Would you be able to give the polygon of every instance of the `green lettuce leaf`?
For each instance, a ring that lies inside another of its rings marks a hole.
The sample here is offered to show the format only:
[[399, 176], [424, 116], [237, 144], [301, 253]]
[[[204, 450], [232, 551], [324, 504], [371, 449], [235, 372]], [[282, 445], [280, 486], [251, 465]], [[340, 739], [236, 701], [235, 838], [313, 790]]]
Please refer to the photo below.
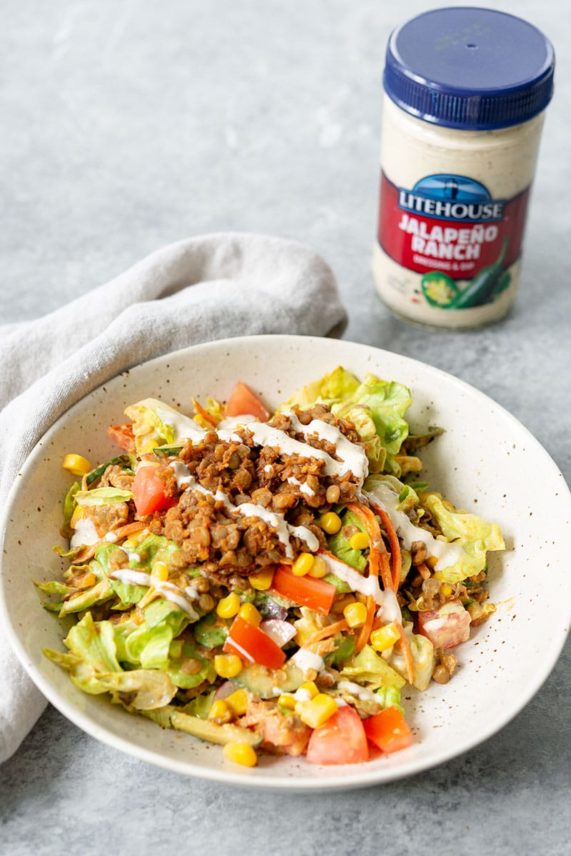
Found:
[[228, 633], [227, 627], [223, 624], [218, 622], [216, 615], [213, 612], [202, 617], [193, 627], [194, 636], [198, 644], [205, 648], [210, 649], [223, 645], [227, 637]]
[[344, 368], [338, 366], [334, 371], [304, 387], [294, 394], [279, 410], [286, 409], [295, 405], [306, 408], [317, 402], [329, 405], [333, 413], [352, 422], [364, 445], [369, 461], [371, 472], [389, 471], [398, 475], [400, 471], [398, 463], [394, 460], [409, 432], [409, 427], [404, 416], [412, 401], [410, 391], [407, 387], [397, 383], [383, 380], [369, 373], [362, 382]]
[[98, 570], [93, 569], [98, 575], [107, 577], [110, 585], [115, 593], [120, 599], [119, 609], [139, 602], [149, 588], [119, 580], [111, 576], [111, 559], [120, 551], [129, 557], [129, 568], [143, 571], [151, 575], [157, 562], [163, 562], [169, 564], [172, 556], [180, 550], [178, 545], [162, 536], [156, 535], [149, 535], [142, 542], [135, 544], [127, 540], [120, 546], [113, 544], [100, 544], [95, 551], [95, 560], [98, 564]]
[[104, 579], [99, 581], [91, 587], [79, 592], [63, 602], [59, 615], [61, 617], [70, 614], [80, 612], [97, 604], [102, 603], [110, 599], [113, 595], [113, 591], [109, 581]]
[[44, 649], [43, 654], [53, 662], [68, 672], [73, 683], [84, 692], [91, 694], [111, 693], [113, 701], [120, 702], [130, 709], [145, 711], [163, 707], [169, 704], [177, 690], [167, 674], [160, 671], [139, 669], [126, 672], [109, 672], [99, 671], [90, 664], [74, 654], [66, 654], [49, 649]]
[[282, 405], [279, 409], [288, 409], [296, 405], [302, 408], [306, 408], [317, 402], [326, 402], [348, 400], [359, 386], [359, 380], [353, 375], [342, 367], [337, 367], [333, 371], [321, 378], [303, 387]]
[[487, 551], [496, 551], [505, 549], [504, 539], [498, 525], [487, 521], [474, 514], [455, 509], [437, 493], [427, 493], [422, 495], [422, 503], [430, 513], [446, 538], [461, 545], [463, 552], [462, 556], [455, 564], [436, 572], [435, 577], [449, 583], [455, 583], [477, 574], [485, 569], [487, 561]]
[[217, 675], [214, 669], [213, 661], [206, 656], [195, 646], [185, 641], [181, 657], [170, 658], [168, 662], [167, 673], [174, 684], [178, 687], [185, 689], [190, 689], [198, 686], [205, 681], [212, 683], [216, 680]]
[[166, 670], [169, 662], [169, 651], [172, 641], [179, 635], [189, 622], [188, 615], [171, 602], [164, 599], [158, 599], [151, 602], [144, 610], [144, 622], [132, 631], [130, 623], [126, 625], [116, 625], [117, 631], [123, 638], [122, 654], [127, 662], [147, 668], [154, 668]]
[[405, 679], [369, 646], [365, 645], [356, 657], [347, 662], [340, 674], [342, 678], [358, 682], [364, 682], [368, 684], [370, 689], [376, 689], [380, 687], [395, 687], [399, 690], [405, 683]]
[[114, 628], [111, 622], [107, 621], [94, 622], [90, 611], [83, 618], [70, 629], [64, 643], [71, 653], [85, 661], [97, 671], [105, 672], [112, 671], [121, 671], [117, 656]]
[[69, 524], [74, 512], [76, 505], [75, 495], [79, 492], [81, 487], [80, 483], [76, 481], [69, 488], [65, 495], [63, 503], [63, 509], [64, 523]]
[[361, 531], [366, 531], [362, 522], [352, 511], [347, 511], [342, 516], [342, 526], [338, 533], [328, 538], [328, 545], [331, 552], [338, 558], [360, 571], [364, 571], [367, 565], [367, 561], [362, 552], [363, 551], [353, 549], [350, 545], [350, 536], [347, 531], [346, 527], [354, 527]]
[[74, 499], [77, 505], [82, 507], [99, 506], [122, 502], [128, 502], [133, 496], [132, 491], [111, 487], [102, 487], [84, 491], [79, 491], [75, 493]]
[[152, 398], [146, 398], [126, 408], [125, 413], [132, 421], [136, 450], [138, 455], [149, 453], [156, 447], [170, 445], [193, 436], [201, 428], [195, 421], [160, 401]]
[[374, 492], [375, 488], [382, 484], [388, 486], [394, 494], [398, 496], [398, 502], [397, 509], [401, 511], [408, 512], [415, 508], [420, 504], [420, 499], [413, 485], [406, 484], [393, 475], [385, 474], [373, 474], [366, 479], [364, 487], [366, 492]]
[[182, 708], [182, 712], [201, 719], [208, 719], [208, 715], [214, 701], [216, 689], [214, 689], [209, 692], [198, 695]]

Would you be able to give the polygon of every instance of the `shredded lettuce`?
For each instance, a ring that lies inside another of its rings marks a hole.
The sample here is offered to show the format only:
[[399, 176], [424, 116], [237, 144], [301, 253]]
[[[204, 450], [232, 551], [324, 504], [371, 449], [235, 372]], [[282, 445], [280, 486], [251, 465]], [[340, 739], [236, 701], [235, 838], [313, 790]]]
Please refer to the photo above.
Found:
[[370, 689], [376, 689], [380, 687], [393, 687], [400, 689], [405, 683], [405, 679], [382, 658], [373, 649], [370, 645], [365, 645], [357, 656], [348, 661], [340, 673], [342, 678], [368, 684]]
[[474, 514], [458, 510], [438, 493], [422, 494], [422, 503], [431, 514], [434, 520], [448, 539], [461, 545], [463, 552], [461, 558], [455, 564], [436, 572], [435, 577], [449, 583], [455, 583], [477, 574], [486, 568], [487, 552], [506, 549], [501, 531], [498, 525], [487, 521]]
[[367, 565], [367, 561], [362, 552], [351, 547], [346, 527], [354, 527], [359, 531], [365, 531], [364, 525], [360, 518], [351, 511], [347, 511], [342, 516], [342, 526], [338, 533], [328, 539], [328, 546], [332, 553], [341, 560], [360, 571], [364, 571]]
[[169, 652], [172, 641], [179, 635], [189, 622], [189, 617], [176, 605], [164, 599], [156, 599], [149, 604], [143, 609], [144, 622], [133, 630], [129, 625], [117, 625], [117, 631], [123, 638], [122, 655], [129, 663], [147, 668], [166, 669], [169, 663]]
[[75, 503], [81, 507], [99, 506], [121, 502], [127, 502], [132, 499], [133, 495], [131, 491], [112, 487], [102, 487], [84, 491], [77, 491], [74, 496]]
[[404, 416], [412, 401], [410, 390], [404, 385], [381, 379], [369, 373], [362, 382], [344, 368], [338, 367], [332, 372], [297, 391], [280, 409], [296, 405], [304, 409], [318, 402], [328, 404], [334, 414], [352, 422], [363, 443], [368, 456], [371, 472], [387, 471], [399, 475], [400, 469], [395, 457], [408, 434], [409, 428]]
[[73, 515], [76, 505], [75, 495], [79, 492], [81, 487], [80, 483], [76, 481], [70, 487], [66, 493], [63, 503], [63, 509], [64, 523], [69, 524]]
[[187, 439], [201, 429], [197, 422], [166, 404], [154, 398], [146, 398], [126, 408], [125, 413], [133, 422], [133, 431], [137, 456], [151, 452], [156, 447], [174, 444], [178, 441]]
[[182, 657], [170, 658], [166, 670], [173, 683], [178, 687], [185, 689], [190, 689], [198, 686], [205, 681], [212, 683], [216, 680], [217, 675], [214, 669], [213, 660], [200, 651], [198, 647], [187, 642], [183, 642]]

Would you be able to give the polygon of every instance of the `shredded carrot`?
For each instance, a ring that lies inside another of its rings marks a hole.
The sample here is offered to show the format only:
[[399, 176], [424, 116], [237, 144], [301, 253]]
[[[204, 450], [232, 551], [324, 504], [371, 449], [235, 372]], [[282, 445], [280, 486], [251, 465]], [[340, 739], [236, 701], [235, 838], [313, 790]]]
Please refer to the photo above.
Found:
[[367, 617], [365, 622], [361, 629], [357, 640], [356, 649], [356, 654], [360, 651], [368, 641], [372, 630], [375, 617], [376, 605], [374, 598], [371, 596], [367, 596]]
[[128, 537], [133, 534], [140, 531], [146, 527], [145, 523], [136, 521], [124, 525], [115, 530], [113, 530], [113, 534], [117, 537], [117, 541], [118, 540]]
[[217, 423], [216, 419], [212, 415], [208, 413], [198, 400], [193, 398], [192, 400], [193, 406], [196, 412], [207, 422], [216, 429]]
[[400, 546], [397, 534], [389, 515], [386, 511], [379, 506], [373, 505], [373, 509], [380, 518], [389, 540], [391, 554], [392, 572], [393, 588], [397, 592], [401, 582], [402, 560]]
[[397, 627], [400, 635], [400, 639], [406, 666], [407, 676], [408, 681], [412, 685], [414, 681], [415, 673], [414, 658], [413, 660], [412, 652], [408, 638], [401, 623], [397, 623]]
[[305, 643], [304, 647], [307, 647], [337, 633], [348, 629], [348, 625], [345, 619], [342, 619], [326, 626], [308, 639]]
[[366, 506], [359, 503], [351, 503], [346, 507], [358, 516], [365, 526], [370, 541], [369, 554], [369, 574], [373, 576], [379, 576], [380, 573], [385, 590], [393, 590], [393, 579], [391, 574], [389, 561], [386, 549], [381, 534], [379, 522], [372, 510]]

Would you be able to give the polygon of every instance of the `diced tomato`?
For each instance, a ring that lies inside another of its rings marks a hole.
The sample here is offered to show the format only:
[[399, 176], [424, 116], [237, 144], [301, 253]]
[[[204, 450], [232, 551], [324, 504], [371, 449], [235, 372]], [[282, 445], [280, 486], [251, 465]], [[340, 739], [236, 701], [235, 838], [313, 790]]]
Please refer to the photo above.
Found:
[[149, 465], [139, 467], [133, 481], [133, 492], [136, 509], [138, 514], [142, 516], [146, 516], [158, 511], [164, 510], [176, 504], [176, 499], [166, 495], [164, 482], [159, 477], [156, 466]]
[[251, 415], [264, 422], [268, 420], [270, 414], [261, 401], [249, 387], [238, 381], [226, 405], [225, 415], [230, 417], [244, 415]]
[[431, 610], [418, 613], [418, 624], [419, 632], [428, 638], [436, 648], [449, 649], [469, 640], [471, 616], [459, 601], [450, 601], [442, 606], [439, 610]]
[[135, 441], [132, 426], [130, 423], [109, 426], [107, 430], [108, 435], [114, 444], [125, 450], [130, 452], [135, 450]]
[[375, 746], [385, 753], [395, 752], [408, 747], [412, 742], [412, 733], [402, 713], [396, 707], [388, 707], [379, 713], [366, 719], [363, 724], [366, 736]]
[[307, 753], [307, 760], [311, 763], [325, 765], [359, 763], [369, 760], [369, 753], [367, 741], [362, 721], [352, 706], [346, 705], [339, 708], [337, 712], [321, 726], [315, 729], [310, 738]]
[[321, 579], [305, 576], [298, 577], [293, 574], [288, 566], [282, 565], [277, 568], [272, 581], [272, 588], [279, 594], [295, 603], [305, 606], [324, 614], [329, 614], [337, 591], [333, 585]]
[[286, 655], [272, 639], [255, 625], [238, 616], [234, 620], [223, 647], [225, 651], [235, 653], [247, 661], [252, 661], [272, 669], [279, 669], [285, 661]]

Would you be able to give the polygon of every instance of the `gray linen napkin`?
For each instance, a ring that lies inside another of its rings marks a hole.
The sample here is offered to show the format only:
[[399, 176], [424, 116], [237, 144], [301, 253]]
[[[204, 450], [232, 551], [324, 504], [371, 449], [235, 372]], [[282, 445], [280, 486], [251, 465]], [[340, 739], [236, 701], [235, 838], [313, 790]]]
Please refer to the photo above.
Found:
[[[191, 238], [160, 249], [116, 278], [41, 319], [0, 327], [0, 364], [3, 370], [0, 385], [0, 505], [4, 506], [9, 489], [18, 470], [38, 440], [61, 414], [93, 389], [124, 370], [148, 359], [196, 343], [241, 335], [275, 333], [326, 335], [346, 320], [333, 273], [320, 257], [300, 243], [271, 237], [230, 233]], [[0, 763], [15, 751], [44, 708], [45, 702], [9, 649], [0, 626]]]

